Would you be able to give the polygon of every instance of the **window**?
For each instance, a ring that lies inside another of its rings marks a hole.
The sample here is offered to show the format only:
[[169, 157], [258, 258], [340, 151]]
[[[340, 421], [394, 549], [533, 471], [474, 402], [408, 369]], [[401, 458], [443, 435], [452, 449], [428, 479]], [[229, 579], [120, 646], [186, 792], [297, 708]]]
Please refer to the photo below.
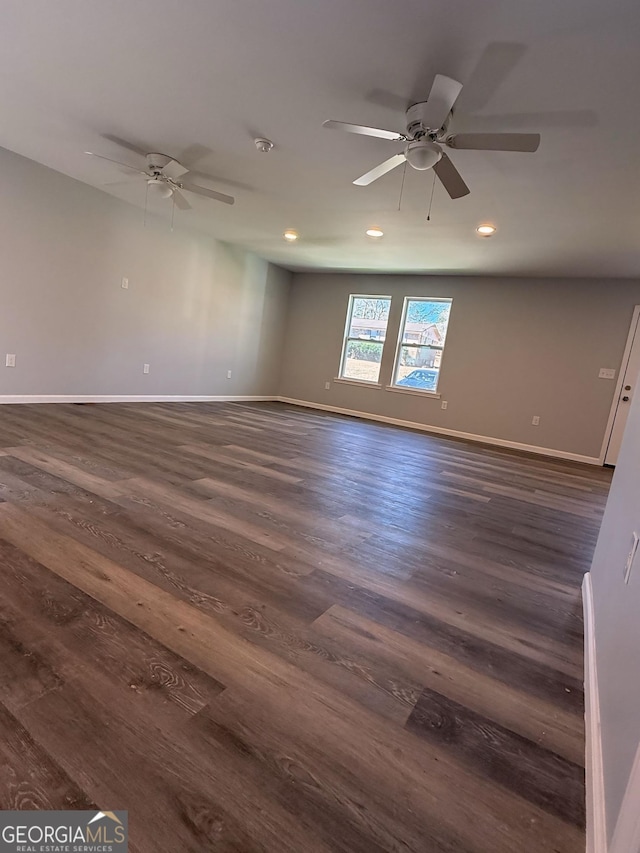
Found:
[[376, 383], [379, 379], [380, 366], [386, 333], [391, 297], [350, 295], [339, 378]]
[[395, 367], [393, 385], [397, 387], [435, 393], [437, 389], [442, 358], [452, 301], [448, 299], [432, 298], [407, 298], [404, 302], [404, 309]]

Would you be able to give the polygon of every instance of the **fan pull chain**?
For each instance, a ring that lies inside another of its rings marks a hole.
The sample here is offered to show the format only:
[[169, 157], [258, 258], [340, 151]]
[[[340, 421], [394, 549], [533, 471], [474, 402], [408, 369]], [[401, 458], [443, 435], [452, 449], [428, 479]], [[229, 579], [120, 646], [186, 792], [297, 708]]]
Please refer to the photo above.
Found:
[[436, 176], [434, 171], [433, 174], [433, 180], [431, 193], [430, 198], [427, 218], [427, 222], [431, 222], [431, 212], [434, 193]]
[[404, 185], [407, 166], [407, 161], [405, 160], [402, 176], [399, 203], [398, 207], [398, 211], [402, 210], [401, 209], [401, 205], [403, 194]]
[[174, 220], [175, 204], [175, 200], [172, 192], [172, 201], [171, 222], [171, 227], [170, 229], [173, 233], [174, 227]]
[[144, 214], [143, 219], [143, 227], [147, 228], [146, 227], [147, 214], [148, 198], [148, 192], [149, 188], [148, 183], [146, 183], [145, 198]]

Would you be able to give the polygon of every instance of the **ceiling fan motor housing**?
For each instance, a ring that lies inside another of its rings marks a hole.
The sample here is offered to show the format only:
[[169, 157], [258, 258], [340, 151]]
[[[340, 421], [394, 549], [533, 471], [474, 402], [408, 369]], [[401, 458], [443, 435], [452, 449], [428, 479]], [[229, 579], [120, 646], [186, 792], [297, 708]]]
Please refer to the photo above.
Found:
[[158, 153], [150, 153], [146, 155], [147, 165], [150, 172], [160, 172], [164, 166], [165, 166], [169, 163], [171, 159], [169, 156]]
[[406, 110], [407, 134], [412, 139], [416, 139], [428, 135], [436, 136], [439, 132], [440, 128], [433, 128], [428, 126], [426, 122], [427, 108], [427, 101], [414, 104]]

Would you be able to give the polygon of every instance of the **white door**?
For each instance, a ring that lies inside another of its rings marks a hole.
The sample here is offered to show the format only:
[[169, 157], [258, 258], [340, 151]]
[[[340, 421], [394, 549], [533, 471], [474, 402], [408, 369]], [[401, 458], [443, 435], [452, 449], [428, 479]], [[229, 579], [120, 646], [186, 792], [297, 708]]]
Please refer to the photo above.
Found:
[[619, 384], [617, 398], [614, 404], [615, 408], [609, 440], [604, 461], [605, 465], [615, 465], [618, 457], [626, 424], [631, 400], [640, 377], [640, 308], [636, 307], [621, 368], [621, 374], [622, 380]]

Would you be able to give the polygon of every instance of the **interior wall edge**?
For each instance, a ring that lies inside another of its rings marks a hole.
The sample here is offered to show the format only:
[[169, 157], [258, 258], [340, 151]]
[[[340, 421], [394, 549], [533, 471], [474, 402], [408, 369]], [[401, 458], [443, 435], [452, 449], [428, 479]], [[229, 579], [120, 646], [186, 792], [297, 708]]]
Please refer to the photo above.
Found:
[[594, 465], [601, 465], [601, 458], [578, 454], [551, 448], [511, 441], [490, 436], [481, 435], [410, 421], [375, 414], [363, 411], [359, 411], [308, 401], [281, 396], [274, 399], [287, 404], [332, 412], [362, 419], [375, 421], [440, 435], [463, 439], [479, 443], [502, 447], [540, 455], [547, 456]]
[[640, 796], [640, 745], [636, 752], [635, 758], [618, 819], [614, 831], [609, 853], [637, 853], [640, 849], [640, 813], [638, 809], [638, 803]]
[[584, 620], [585, 690], [585, 766], [586, 788], [586, 853], [607, 853], [608, 849], [607, 837], [602, 744], [596, 649], [596, 640], [592, 577], [589, 571], [583, 578], [582, 591]]

